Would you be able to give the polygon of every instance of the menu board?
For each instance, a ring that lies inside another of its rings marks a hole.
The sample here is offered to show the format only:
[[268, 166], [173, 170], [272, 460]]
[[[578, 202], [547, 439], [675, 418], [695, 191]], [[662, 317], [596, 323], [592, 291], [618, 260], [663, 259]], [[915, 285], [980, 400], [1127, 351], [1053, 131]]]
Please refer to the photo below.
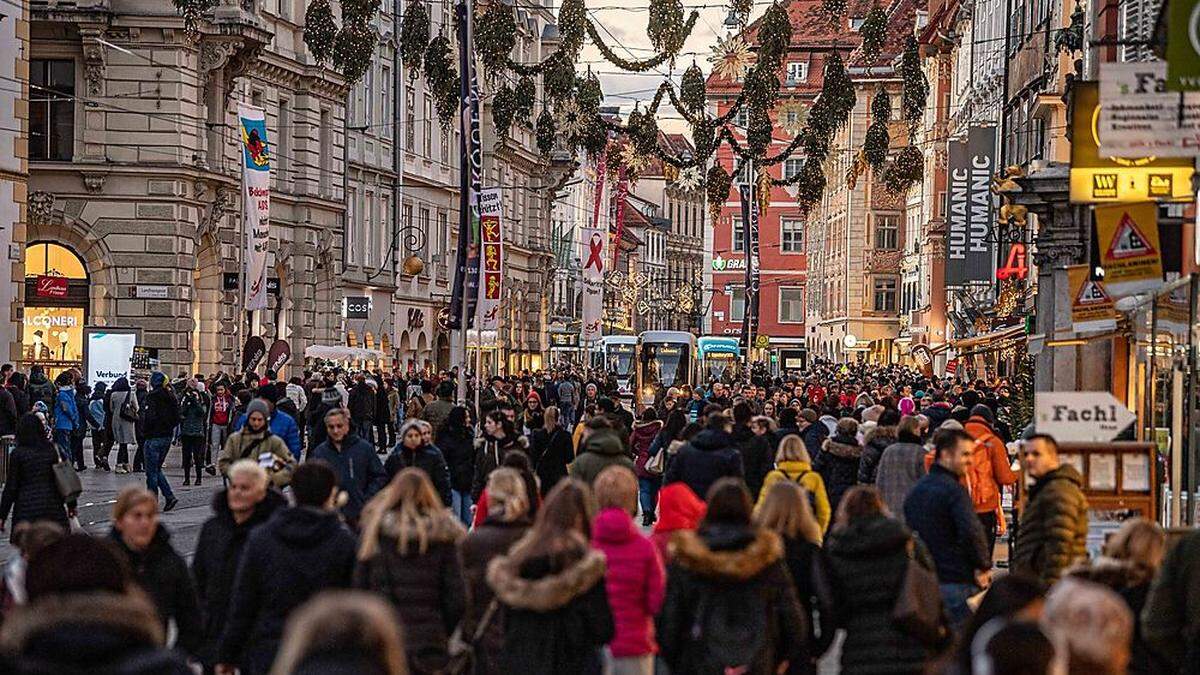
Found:
[[1087, 479], [1088, 488], [1094, 490], [1115, 491], [1117, 486], [1116, 472], [1117, 468], [1117, 454], [1091, 454], [1088, 458], [1089, 468]]

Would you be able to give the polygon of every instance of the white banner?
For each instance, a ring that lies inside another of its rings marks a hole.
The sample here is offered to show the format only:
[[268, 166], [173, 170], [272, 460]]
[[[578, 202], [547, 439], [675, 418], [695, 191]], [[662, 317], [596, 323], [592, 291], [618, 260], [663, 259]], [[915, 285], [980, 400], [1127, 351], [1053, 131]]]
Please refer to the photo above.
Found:
[[268, 305], [267, 274], [267, 257], [270, 233], [269, 224], [269, 210], [270, 152], [263, 110], [245, 105], [239, 105], [238, 113], [243, 155], [243, 219], [245, 234], [244, 272], [245, 276], [245, 310], [265, 309]]
[[479, 198], [481, 245], [481, 275], [479, 287], [478, 317], [476, 325], [481, 331], [494, 331], [498, 329], [498, 314], [502, 295], [503, 279], [502, 191], [496, 188], [481, 189]]
[[604, 275], [608, 258], [608, 229], [588, 228], [582, 229], [582, 246], [581, 259], [583, 263], [582, 296], [582, 326], [581, 337], [584, 342], [598, 341], [602, 334]]
[[110, 386], [117, 378], [129, 376], [131, 369], [131, 360], [138, 335], [130, 332], [90, 332], [86, 335], [87, 345], [86, 382], [93, 386], [102, 381]]
[[1166, 91], [1167, 61], [1100, 64], [1100, 111], [1096, 128], [1101, 153], [1105, 155], [1134, 158], [1153, 157], [1192, 157], [1200, 155], [1200, 93]]

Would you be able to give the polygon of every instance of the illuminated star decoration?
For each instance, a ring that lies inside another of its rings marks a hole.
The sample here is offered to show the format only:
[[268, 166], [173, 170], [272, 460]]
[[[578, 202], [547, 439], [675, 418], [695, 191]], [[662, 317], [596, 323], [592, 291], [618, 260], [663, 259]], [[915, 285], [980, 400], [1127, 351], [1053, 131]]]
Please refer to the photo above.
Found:
[[567, 99], [558, 104], [555, 111], [555, 121], [558, 132], [566, 138], [577, 138], [587, 129], [587, 119], [574, 100]]
[[639, 174], [648, 166], [649, 162], [647, 158], [636, 151], [632, 144], [627, 144], [622, 148], [620, 156], [621, 163], [626, 167], [627, 171], [635, 176]]
[[777, 118], [780, 126], [787, 134], [793, 137], [802, 132], [805, 126], [808, 115], [808, 108], [803, 104], [798, 101], [789, 101], [781, 105], [778, 109]]
[[729, 80], [741, 80], [745, 75], [751, 66], [753, 59], [748, 43], [743, 39], [737, 36], [731, 36], [727, 38], [719, 38], [717, 43], [709, 60], [713, 65], [714, 71], [719, 77]]
[[700, 187], [702, 180], [702, 174], [699, 166], [691, 166], [681, 171], [676, 181], [679, 188], [686, 191], [694, 190]]

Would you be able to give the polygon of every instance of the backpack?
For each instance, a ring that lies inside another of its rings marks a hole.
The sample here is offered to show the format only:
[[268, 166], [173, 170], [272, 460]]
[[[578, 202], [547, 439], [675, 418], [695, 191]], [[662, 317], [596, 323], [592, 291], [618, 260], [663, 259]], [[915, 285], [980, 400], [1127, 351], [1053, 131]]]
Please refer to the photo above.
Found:
[[699, 655], [701, 672], [745, 673], [761, 671], [759, 661], [766, 652], [771, 633], [768, 623], [769, 604], [760, 592], [754, 591], [747, 593], [741, 584], [722, 584], [703, 592], [690, 635], [693, 644]]
[[802, 471], [799, 475], [794, 478], [785, 471], [780, 470], [780, 472], [785, 478], [801, 487], [809, 502], [814, 518], [817, 512], [817, 500], [814, 492], [810, 490], [802, 484], [802, 478], [813, 471], [809, 470]]
[[998, 437], [990, 431], [979, 436], [973, 455], [973, 462], [968, 474], [969, 490], [973, 505], [977, 509], [991, 500], [998, 498], [998, 492], [991, 462], [990, 444], [994, 442], [1002, 443]]

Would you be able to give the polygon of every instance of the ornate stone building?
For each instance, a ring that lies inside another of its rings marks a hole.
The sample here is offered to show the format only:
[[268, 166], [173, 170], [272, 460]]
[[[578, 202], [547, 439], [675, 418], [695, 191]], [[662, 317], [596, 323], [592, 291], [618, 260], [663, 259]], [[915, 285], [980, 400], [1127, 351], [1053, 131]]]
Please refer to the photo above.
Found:
[[23, 273], [19, 263], [21, 243], [25, 238], [28, 168], [27, 160], [29, 144], [28, 125], [28, 24], [27, 3], [9, 3], [0, 6], [0, 258], [4, 263], [0, 268], [0, 348], [6, 361], [19, 359], [21, 351], [21, 295], [23, 291]]

